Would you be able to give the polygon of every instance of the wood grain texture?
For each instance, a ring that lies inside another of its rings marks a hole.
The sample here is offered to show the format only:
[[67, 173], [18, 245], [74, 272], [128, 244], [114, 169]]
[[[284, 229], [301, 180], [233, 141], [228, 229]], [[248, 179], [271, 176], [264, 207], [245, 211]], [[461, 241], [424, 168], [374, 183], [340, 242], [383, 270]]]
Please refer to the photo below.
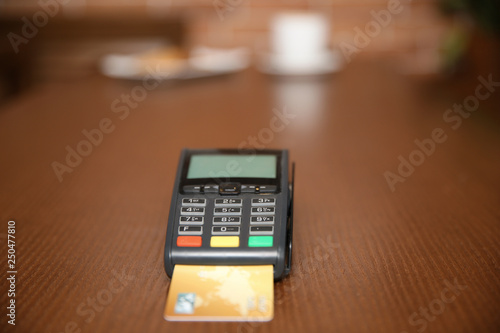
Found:
[[[15, 328], [5, 323], [6, 256], [2, 254], [2, 332], [195, 332], [497, 332], [500, 328], [500, 128], [483, 113], [481, 107], [456, 130], [443, 120], [443, 113], [455, 103], [463, 102], [441, 85], [418, 82], [397, 75], [389, 68], [359, 61], [334, 77], [305, 81], [275, 80], [250, 70], [237, 75], [175, 84], [165, 83], [153, 90], [122, 120], [111, 110], [113, 101], [132, 91], [139, 82], [118, 82], [97, 77], [72, 84], [43, 86], [9, 103], [0, 112], [0, 221], [2, 234], [6, 234], [8, 220], [16, 220], [17, 252], [17, 319]], [[291, 276], [275, 284], [275, 319], [268, 323], [172, 323], [161, 318], [170, 280], [163, 271], [163, 248], [171, 193], [180, 150], [184, 147], [235, 147], [269, 127], [275, 109], [284, 110], [295, 116], [282, 130], [257, 140], [267, 148], [288, 148], [297, 165], [293, 265]], [[434, 128], [442, 128], [447, 137], [403, 183], [398, 183], [392, 193], [384, 177], [384, 171], [397, 172], [399, 155], [406, 157], [417, 148], [413, 140], [429, 138]], [[71, 173], [65, 173], [60, 183], [51, 167], [52, 161], [64, 162], [67, 146], [74, 148], [84, 137], [81, 131], [95, 129], [103, 118], [110, 118], [114, 128]], [[95, 298], [105, 301], [91, 309]], [[453, 292], [446, 283], [460, 285]], [[430, 308], [427, 316], [421, 313], [421, 307]], [[2, 252], [8, 249], [2, 237]]]

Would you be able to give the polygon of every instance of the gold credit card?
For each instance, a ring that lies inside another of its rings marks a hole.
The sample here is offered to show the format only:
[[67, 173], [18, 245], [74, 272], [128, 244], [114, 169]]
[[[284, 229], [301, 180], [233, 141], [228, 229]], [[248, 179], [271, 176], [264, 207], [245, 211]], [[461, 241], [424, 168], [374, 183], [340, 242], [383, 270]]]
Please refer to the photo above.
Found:
[[164, 314], [165, 319], [172, 321], [269, 321], [273, 318], [274, 304], [273, 265], [249, 266], [212, 266], [176, 265], [173, 273]]

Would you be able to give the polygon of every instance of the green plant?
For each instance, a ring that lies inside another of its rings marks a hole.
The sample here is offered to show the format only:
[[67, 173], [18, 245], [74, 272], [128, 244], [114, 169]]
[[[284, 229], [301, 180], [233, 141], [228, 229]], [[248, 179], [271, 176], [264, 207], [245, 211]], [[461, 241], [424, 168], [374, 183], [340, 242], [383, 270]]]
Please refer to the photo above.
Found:
[[468, 14], [479, 26], [485, 30], [495, 34], [500, 35], [500, 1], [496, 0], [439, 0], [439, 5], [442, 11], [447, 14], [462, 13]]

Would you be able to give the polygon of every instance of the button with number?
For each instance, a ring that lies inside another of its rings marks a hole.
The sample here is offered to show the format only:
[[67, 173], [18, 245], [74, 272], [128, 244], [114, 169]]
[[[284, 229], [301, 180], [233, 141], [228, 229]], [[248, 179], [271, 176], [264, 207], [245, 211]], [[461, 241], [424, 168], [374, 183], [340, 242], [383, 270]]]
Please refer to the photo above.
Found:
[[179, 227], [178, 231], [179, 235], [201, 235], [203, 231], [203, 230], [202, 226], [179, 226]]
[[214, 215], [241, 215], [241, 208], [235, 207], [222, 207], [218, 208], [214, 208]]
[[276, 202], [276, 199], [274, 198], [269, 198], [263, 197], [261, 198], [256, 198], [252, 199], [252, 203], [251, 201], [252, 206], [274, 206]]
[[241, 222], [241, 217], [237, 216], [225, 216], [223, 217], [214, 217], [213, 220], [213, 224], [216, 225], [238, 224], [242, 223]]
[[182, 224], [203, 224], [204, 220], [204, 217], [202, 216], [180, 216], [179, 223]]
[[183, 198], [182, 201], [182, 206], [195, 206], [202, 207], [206, 206], [206, 199], [198, 198]]
[[212, 227], [212, 234], [215, 235], [238, 235], [240, 232], [240, 227], [232, 226], [216, 226]]
[[275, 212], [275, 208], [273, 207], [268, 207], [262, 206], [264, 207], [252, 207], [251, 210], [251, 214], [254, 215], [265, 215], [274, 214]]
[[274, 227], [272, 226], [251, 226], [250, 229], [250, 235], [272, 235], [273, 233]]
[[274, 216], [252, 216], [250, 220], [250, 223], [253, 224], [273, 224], [274, 222]]
[[222, 199], [215, 199], [215, 206], [241, 206], [242, 204], [242, 199], [226, 198]]
[[204, 215], [205, 213], [205, 208], [199, 207], [181, 207], [181, 215]]

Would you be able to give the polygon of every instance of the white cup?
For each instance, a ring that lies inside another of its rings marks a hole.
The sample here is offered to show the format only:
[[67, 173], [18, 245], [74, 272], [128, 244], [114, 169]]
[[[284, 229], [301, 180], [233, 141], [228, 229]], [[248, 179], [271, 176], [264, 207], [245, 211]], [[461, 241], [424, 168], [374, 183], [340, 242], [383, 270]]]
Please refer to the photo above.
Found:
[[271, 48], [275, 61], [280, 61], [280, 66], [284, 68], [305, 69], [313, 67], [315, 63], [324, 61], [329, 54], [328, 47], [328, 42], [330, 33], [328, 20], [322, 14], [307, 12], [286, 12], [275, 15], [271, 23]]

